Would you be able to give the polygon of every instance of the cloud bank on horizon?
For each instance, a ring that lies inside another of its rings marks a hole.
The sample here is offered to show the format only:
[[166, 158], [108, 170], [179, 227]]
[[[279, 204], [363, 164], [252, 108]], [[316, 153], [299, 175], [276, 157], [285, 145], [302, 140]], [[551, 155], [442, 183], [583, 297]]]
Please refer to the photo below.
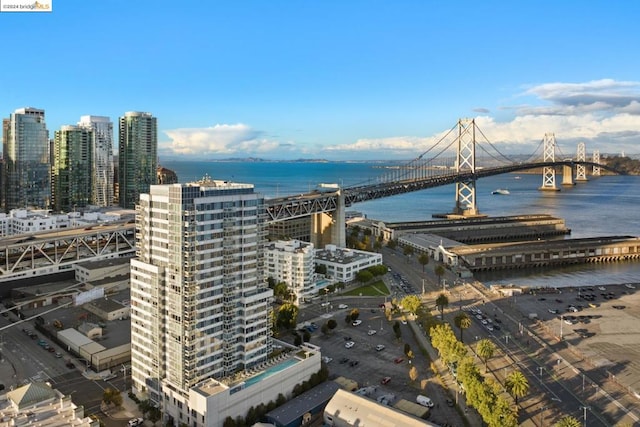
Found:
[[[506, 119], [499, 120], [491, 114], [491, 109], [484, 107], [474, 108], [476, 124], [489, 141], [507, 154], [531, 154], [547, 132], [555, 133], [557, 144], [575, 147], [578, 142], [586, 142], [588, 151], [597, 148], [602, 154], [636, 153], [640, 134], [640, 82], [602, 79], [581, 83], [569, 83], [557, 82], [534, 85], [524, 88], [522, 92], [513, 95], [514, 100], [524, 100], [516, 105], [501, 105], [496, 108], [501, 116], [508, 114]], [[410, 159], [419, 156], [440, 140], [451, 129], [446, 129], [427, 136], [410, 135], [376, 138], [364, 138], [321, 146], [310, 147], [295, 141], [281, 141], [276, 138], [265, 136], [269, 130], [257, 130], [246, 124], [218, 124], [203, 128], [182, 128], [163, 131], [171, 140], [161, 145], [160, 150], [166, 156], [223, 158], [236, 157], [259, 157], [271, 159], [320, 158], [335, 160]], [[452, 126], [457, 122], [457, 118], [452, 118]]]

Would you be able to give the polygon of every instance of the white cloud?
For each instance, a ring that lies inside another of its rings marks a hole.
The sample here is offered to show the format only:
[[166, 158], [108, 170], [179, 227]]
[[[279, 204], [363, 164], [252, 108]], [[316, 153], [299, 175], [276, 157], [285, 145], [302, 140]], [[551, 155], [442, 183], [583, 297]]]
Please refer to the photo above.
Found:
[[239, 123], [230, 125], [226, 124], [217, 124], [213, 127], [201, 128], [182, 128], [164, 131], [171, 139], [166, 148], [177, 154], [193, 155], [194, 154], [232, 154], [237, 152], [244, 148], [260, 149], [264, 144], [258, 139], [259, 133], [244, 124]]

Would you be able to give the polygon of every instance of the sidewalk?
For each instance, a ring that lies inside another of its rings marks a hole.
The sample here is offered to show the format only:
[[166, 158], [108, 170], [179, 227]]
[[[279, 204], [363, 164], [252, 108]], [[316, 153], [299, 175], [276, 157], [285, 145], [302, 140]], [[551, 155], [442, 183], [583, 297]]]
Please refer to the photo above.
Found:
[[142, 417], [142, 413], [138, 408], [137, 403], [130, 398], [127, 393], [123, 392], [121, 393], [123, 401], [121, 407], [108, 407], [103, 403], [101, 406], [101, 411], [111, 419], [116, 420], [129, 420], [138, 417]]
[[415, 321], [408, 322], [412, 329], [416, 338], [424, 349], [425, 348], [430, 358], [437, 370], [439, 376], [442, 381], [442, 385], [455, 400], [457, 405], [464, 414], [464, 416], [453, 407], [441, 407], [439, 412], [446, 411], [451, 425], [461, 425], [458, 420], [462, 421], [466, 419], [465, 425], [474, 426], [482, 426], [482, 421], [480, 415], [473, 409], [467, 407], [464, 393], [458, 392], [458, 386], [446, 366], [444, 366], [437, 352], [432, 346], [421, 327], [418, 326]]

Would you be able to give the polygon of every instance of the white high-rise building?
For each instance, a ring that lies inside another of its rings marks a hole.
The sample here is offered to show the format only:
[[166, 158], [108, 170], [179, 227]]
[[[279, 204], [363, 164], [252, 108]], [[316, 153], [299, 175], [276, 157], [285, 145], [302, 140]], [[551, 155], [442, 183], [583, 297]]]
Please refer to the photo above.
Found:
[[[193, 389], [204, 381], [221, 380], [241, 371], [256, 367], [266, 362], [271, 348], [271, 304], [273, 293], [266, 283], [263, 267], [265, 237], [264, 226], [264, 197], [254, 191], [254, 185], [208, 180], [186, 184], [152, 185], [149, 194], [142, 194], [137, 209], [136, 227], [138, 255], [131, 263], [131, 326], [132, 354], [131, 375], [134, 393], [161, 405], [164, 414], [178, 424], [199, 425], [222, 425], [204, 418], [215, 416], [193, 402]], [[225, 387], [215, 387], [216, 393]]]
[[92, 169], [92, 175], [91, 204], [102, 207], [112, 206], [114, 198], [114, 173], [113, 150], [113, 124], [109, 118], [110, 117], [86, 115], [81, 117], [78, 126], [93, 130]]
[[318, 293], [315, 284], [315, 267], [314, 244], [296, 240], [290, 240], [288, 241], [278, 241], [269, 243], [265, 253], [265, 269], [267, 276], [273, 278], [278, 283], [282, 282], [286, 283], [292, 294], [293, 300], [296, 305], [300, 305], [305, 299], [310, 299]]

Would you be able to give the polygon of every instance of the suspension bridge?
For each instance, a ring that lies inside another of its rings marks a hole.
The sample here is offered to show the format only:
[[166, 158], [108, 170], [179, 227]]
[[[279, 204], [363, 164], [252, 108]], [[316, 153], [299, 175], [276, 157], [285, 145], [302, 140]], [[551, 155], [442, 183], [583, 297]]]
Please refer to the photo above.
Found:
[[[541, 191], [559, 191], [556, 180], [556, 169], [562, 168], [563, 185], [573, 185], [575, 181], [587, 181], [587, 170], [593, 176], [599, 176], [602, 169], [619, 172], [600, 163], [600, 153], [596, 149], [589, 160], [586, 155], [586, 145], [579, 142], [575, 156], [568, 156], [562, 153], [553, 133], [546, 133], [534, 152], [523, 161], [517, 161], [503, 154], [486, 137], [473, 119], [462, 119], [430, 148], [411, 161], [394, 167], [371, 182], [296, 195], [265, 200], [269, 223], [288, 221], [298, 218], [312, 217], [311, 233], [317, 245], [319, 236], [326, 235], [332, 243], [344, 246], [346, 238], [344, 229], [345, 217], [345, 208], [357, 203], [455, 183], [456, 201], [451, 214], [458, 217], [473, 217], [479, 214], [476, 197], [476, 181], [481, 178], [502, 174], [535, 169], [542, 169]], [[476, 156], [481, 151], [484, 156]]]

